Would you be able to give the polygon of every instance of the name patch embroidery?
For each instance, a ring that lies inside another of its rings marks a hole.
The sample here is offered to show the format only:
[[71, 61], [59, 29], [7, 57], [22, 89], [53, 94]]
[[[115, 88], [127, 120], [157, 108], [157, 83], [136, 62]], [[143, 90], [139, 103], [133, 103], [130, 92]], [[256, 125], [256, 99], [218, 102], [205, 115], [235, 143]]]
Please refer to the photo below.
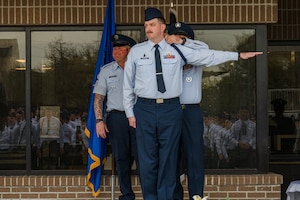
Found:
[[142, 59], [149, 59], [149, 57], [147, 57], [144, 53], [143, 57], [139, 58]]

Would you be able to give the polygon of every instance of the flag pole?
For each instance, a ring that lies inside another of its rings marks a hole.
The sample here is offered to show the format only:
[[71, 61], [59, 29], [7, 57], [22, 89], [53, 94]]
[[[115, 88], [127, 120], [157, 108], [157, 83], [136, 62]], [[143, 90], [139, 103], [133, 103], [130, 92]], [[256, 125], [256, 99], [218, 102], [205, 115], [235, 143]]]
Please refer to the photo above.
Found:
[[112, 170], [111, 168], [112, 173], [111, 178], [111, 189], [112, 187], [111, 192], [112, 192], [111, 195], [111, 199], [114, 200], [115, 198], [115, 163], [113, 154], [112, 152], [111, 160], [112, 158], [111, 163]]

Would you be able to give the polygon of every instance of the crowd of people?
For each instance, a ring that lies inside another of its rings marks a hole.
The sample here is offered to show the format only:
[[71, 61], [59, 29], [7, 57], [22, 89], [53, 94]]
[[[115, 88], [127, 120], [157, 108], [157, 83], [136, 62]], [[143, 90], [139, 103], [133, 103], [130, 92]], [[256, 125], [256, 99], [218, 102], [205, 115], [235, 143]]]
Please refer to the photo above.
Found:
[[15, 109], [13, 108], [9, 110], [9, 111], [2, 120], [1, 134], [0, 141], [0, 149], [3, 150], [7, 150], [24, 149], [26, 144], [25, 124], [26, 124], [25, 118], [24, 115], [24, 110], [22, 109]]
[[[33, 162], [34, 166], [32, 167], [41, 167], [43, 159], [48, 159], [52, 156], [59, 160], [55, 160], [56, 167], [63, 168], [67, 168], [70, 160], [65, 156], [74, 151], [72, 150], [75, 148], [87, 151], [88, 145], [88, 140], [84, 132], [86, 115], [85, 113], [81, 113], [73, 109], [62, 109], [55, 113], [51, 110], [44, 110], [42, 116], [39, 108], [31, 110], [30, 137], [27, 137], [26, 130], [25, 109], [21, 107], [17, 108], [13, 107], [7, 109], [7, 113], [5, 117], [2, 118], [0, 140], [0, 150], [5, 152], [24, 151], [26, 150], [27, 138], [30, 138], [30, 142], [32, 149]], [[44, 149], [48, 149], [48, 155], [42, 154], [45, 153]]]
[[256, 124], [255, 119], [250, 117], [251, 115], [247, 108], [240, 108], [236, 114], [229, 114], [225, 112], [218, 116], [205, 116], [204, 119], [205, 126], [203, 137], [204, 137], [205, 155], [206, 168], [218, 169], [235, 168], [253, 168], [257, 165], [255, 164], [256, 134]]

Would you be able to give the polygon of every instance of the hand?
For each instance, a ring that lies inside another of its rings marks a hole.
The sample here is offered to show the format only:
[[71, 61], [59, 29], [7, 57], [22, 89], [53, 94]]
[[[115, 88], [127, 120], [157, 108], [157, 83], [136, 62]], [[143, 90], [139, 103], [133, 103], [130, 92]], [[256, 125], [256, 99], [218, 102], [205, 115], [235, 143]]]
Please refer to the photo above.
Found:
[[107, 134], [109, 131], [106, 125], [103, 121], [100, 122], [96, 123], [96, 130], [97, 136], [103, 138], [104, 140], [107, 136], [106, 132]]
[[136, 128], [136, 121], [135, 117], [129, 117], [128, 119], [129, 123], [129, 127], [130, 126], [134, 128]]
[[182, 39], [183, 36], [175, 35], [170, 35], [166, 34], [165, 37], [166, 42], [169, 44], [182, 44], [183, 40]]
[[240, 58], [243, 59], [247, 59], [260, 55], [264, 53], [262, 52], [241, 52], [239, 55]]

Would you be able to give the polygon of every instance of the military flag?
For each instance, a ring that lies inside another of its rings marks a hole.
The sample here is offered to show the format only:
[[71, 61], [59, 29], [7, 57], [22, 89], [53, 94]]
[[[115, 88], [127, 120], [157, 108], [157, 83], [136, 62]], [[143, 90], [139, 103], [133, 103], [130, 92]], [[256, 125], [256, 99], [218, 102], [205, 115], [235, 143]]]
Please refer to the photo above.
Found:
[[104, 164], [106, 159], [107, 143], [107, 139], [103, 139], [97, 136], [96, 131], [96, 122], [94, 110], [94, 92], [93, 94], [94, 85], [97, 79], [97, 76], [100, 71], [101, 67], [110, 62], [113, 61], [112, 52], [113, 46], [110, 38], [115, 32], [115, 23], [114, 4], [114, 0], [108, 0], [107, 3], [106, 12], [104, 22], [104, 27], [101, 39], [96, 66], [94, 74], [93, 83], [90, 97], [88, 113], [87, 122], [85, 132], [89, 140], [88, 152], [87, 173], [87, 185], [91, 188], [93, 196], [98, 196], [100, 193], [101, 176], [103, 164]]

